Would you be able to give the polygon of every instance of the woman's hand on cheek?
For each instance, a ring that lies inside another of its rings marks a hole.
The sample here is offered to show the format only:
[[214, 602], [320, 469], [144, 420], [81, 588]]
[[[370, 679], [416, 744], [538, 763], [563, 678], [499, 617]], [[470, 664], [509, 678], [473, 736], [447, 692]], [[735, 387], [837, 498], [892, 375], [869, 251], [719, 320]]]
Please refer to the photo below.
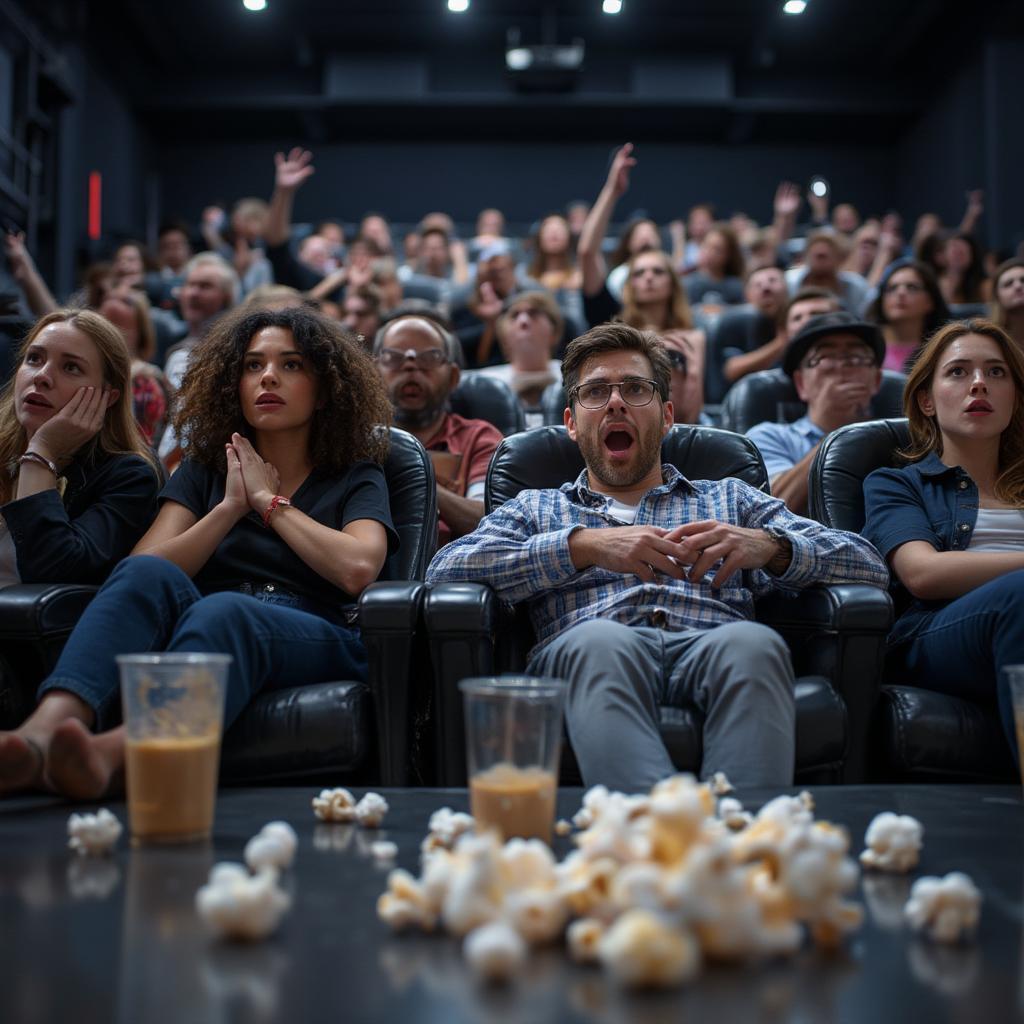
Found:
[[67, 464], [80, 449], [97, 435], [102, 428], [108, 407], [116, 400], [116, 395], [108, 387], [84, 386], [79, 388], [66, 405], [36, 430], [31, 439], [29, 449], [37, 452], [60, 466]]
[[232, 445], [237, 452], [245, 485], [245, 489], [250, 507], [262, 515], [280, 486], [279, 474], [273, 466], [262, 459], [248, 440], [236, 432], [232, 437]]

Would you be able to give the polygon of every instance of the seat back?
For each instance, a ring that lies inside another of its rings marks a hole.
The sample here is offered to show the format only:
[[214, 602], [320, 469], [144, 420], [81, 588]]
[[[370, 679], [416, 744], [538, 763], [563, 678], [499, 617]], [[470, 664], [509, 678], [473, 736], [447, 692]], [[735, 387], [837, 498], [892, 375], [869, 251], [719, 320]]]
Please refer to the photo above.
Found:
[[567, 405], [564, 387], [561, 381], [555, 381], [546, 387], [541, 396], [540, 405], [544, 424], [553, 426], [564, 425], [564, 411]]
[[[485, 509], [490, 512], [525, 489], [556, 488], [577, 478], [584, 467], [584, 461], [577, 444], [570, 439], [564, 426], [544, 426], [506, 438], [492, 457], [486, 480]], [[710, 427], [678, 424], [673, 426], [662, 442], [662, 461], [671, 463], [689, 479], [720, 479], [732, 476], [760, 489], [768, 490], [767, 477], [763, 461], [755, 445], [745, 436]]]
[[824, 438], [812, 464], [809, 475], [809, 508], [811, 517], [829, 527], [858, 533], [863, 529], [865, 518], [863, 483], [866, 476], [874, 470], [899, 465], [896, 452], [909, 444], [910, 438], [907, 419], [884, 419], [853, 424], [838, 429]]
[[525, 412], [517, 397], [507, 385], [500, 381], [483, 375], [467, 374], [449, 396], [449, 404], [451, 411], [464, 418], [484, 420], [492, 424], [506, 436], [525, 429]]
[[414, 436], [397, 428], [390, 428], [390, 447], [384, 470], [389, 495], [392, 520], [400, 539], [400, 547], [387, 559], [380, 580], [422, 580], [437, 544], [437, 503], [435, 477], [428, 453]]
[[[722, 425], [728, 429], [743, 433], [761, 422], [792, 422], [805, 415], [808, 406], [800, 400], [791, 378], [780, 369], [776, 368], [751, 374], [738, 380], [728, 392], [722, 405]], [[881, 388], [871, 400], [870, 411], [875, 418], [898, 417], [902, 412], [903, 391], [906, 376], [893, 370], [883, 370]]]
[[774, 333], [774, 322], [749, 305], [723, 312], [707, 335], [707, 349], [705, 359], [705, 376], [704, 387], [705, 401], [710, 404], [720, 404], [730, 387], [723, 373], [724, 362], [732, 355], [749, 352], [771, 340]]

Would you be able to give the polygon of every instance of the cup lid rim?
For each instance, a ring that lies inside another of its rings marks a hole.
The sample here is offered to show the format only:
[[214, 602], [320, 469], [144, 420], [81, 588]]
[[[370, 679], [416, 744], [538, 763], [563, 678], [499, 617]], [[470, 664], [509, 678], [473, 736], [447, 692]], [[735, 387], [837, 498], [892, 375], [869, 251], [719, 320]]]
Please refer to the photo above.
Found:
[[566, 680], [554, 677], [539, 677], [523, 675], [510, 675], [506, 676], [482, 676], [463, 679], [457, 685], [464, 694], [485, 695], [502, 695], [515, 694], [545, 696], [554, 696], [562, 694], [567, 690], [568, 684]]

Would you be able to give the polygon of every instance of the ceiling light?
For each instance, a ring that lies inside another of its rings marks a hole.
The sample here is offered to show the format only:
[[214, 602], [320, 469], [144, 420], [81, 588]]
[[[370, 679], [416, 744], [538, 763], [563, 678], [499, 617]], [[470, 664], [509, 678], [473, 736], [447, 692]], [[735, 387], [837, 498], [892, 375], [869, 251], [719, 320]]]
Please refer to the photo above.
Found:
[[807, 5], [807, 0], [786, 0], [783, 6], [783, 12], [788, 15], [798, 15], [805, 12]]
[[603, 13], [611, 15], [615, 15], [620, 13], [622, 9], [622, 0], [603, 0], [602, 7]]
[[469, 5], [469, 0], [447, 0], [447, 4], [449, 11], [457, 13], [467, 12]]
[[267, 6], [267, 0], [243, 0], [243, 5], [249, 12], [259, 12], [265, 10]]

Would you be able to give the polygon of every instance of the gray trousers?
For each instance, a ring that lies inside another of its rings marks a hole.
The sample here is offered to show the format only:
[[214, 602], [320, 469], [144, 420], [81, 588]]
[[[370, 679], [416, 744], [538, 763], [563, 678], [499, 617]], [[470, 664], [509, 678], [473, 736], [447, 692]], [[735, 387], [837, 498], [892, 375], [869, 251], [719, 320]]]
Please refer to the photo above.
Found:
[[624, 792], [643, 791], [675, 771], [658, 729], [658, 704], [693, 705], [704, 714], [702, 779], [722, 770], [736, 786], [792, 785], [795, 743], [794, 676], [788, 649], [776, 631], [755, 622], [736, 622], [712, 628], [670, 632], [651, 627], [633, 627], [606, 620], [593, 620], [569, 628], [530, 660], [528, 673], [566, 679], [569, 684], [566, 708], [567, 730], [586, 786], [601, 783]]

